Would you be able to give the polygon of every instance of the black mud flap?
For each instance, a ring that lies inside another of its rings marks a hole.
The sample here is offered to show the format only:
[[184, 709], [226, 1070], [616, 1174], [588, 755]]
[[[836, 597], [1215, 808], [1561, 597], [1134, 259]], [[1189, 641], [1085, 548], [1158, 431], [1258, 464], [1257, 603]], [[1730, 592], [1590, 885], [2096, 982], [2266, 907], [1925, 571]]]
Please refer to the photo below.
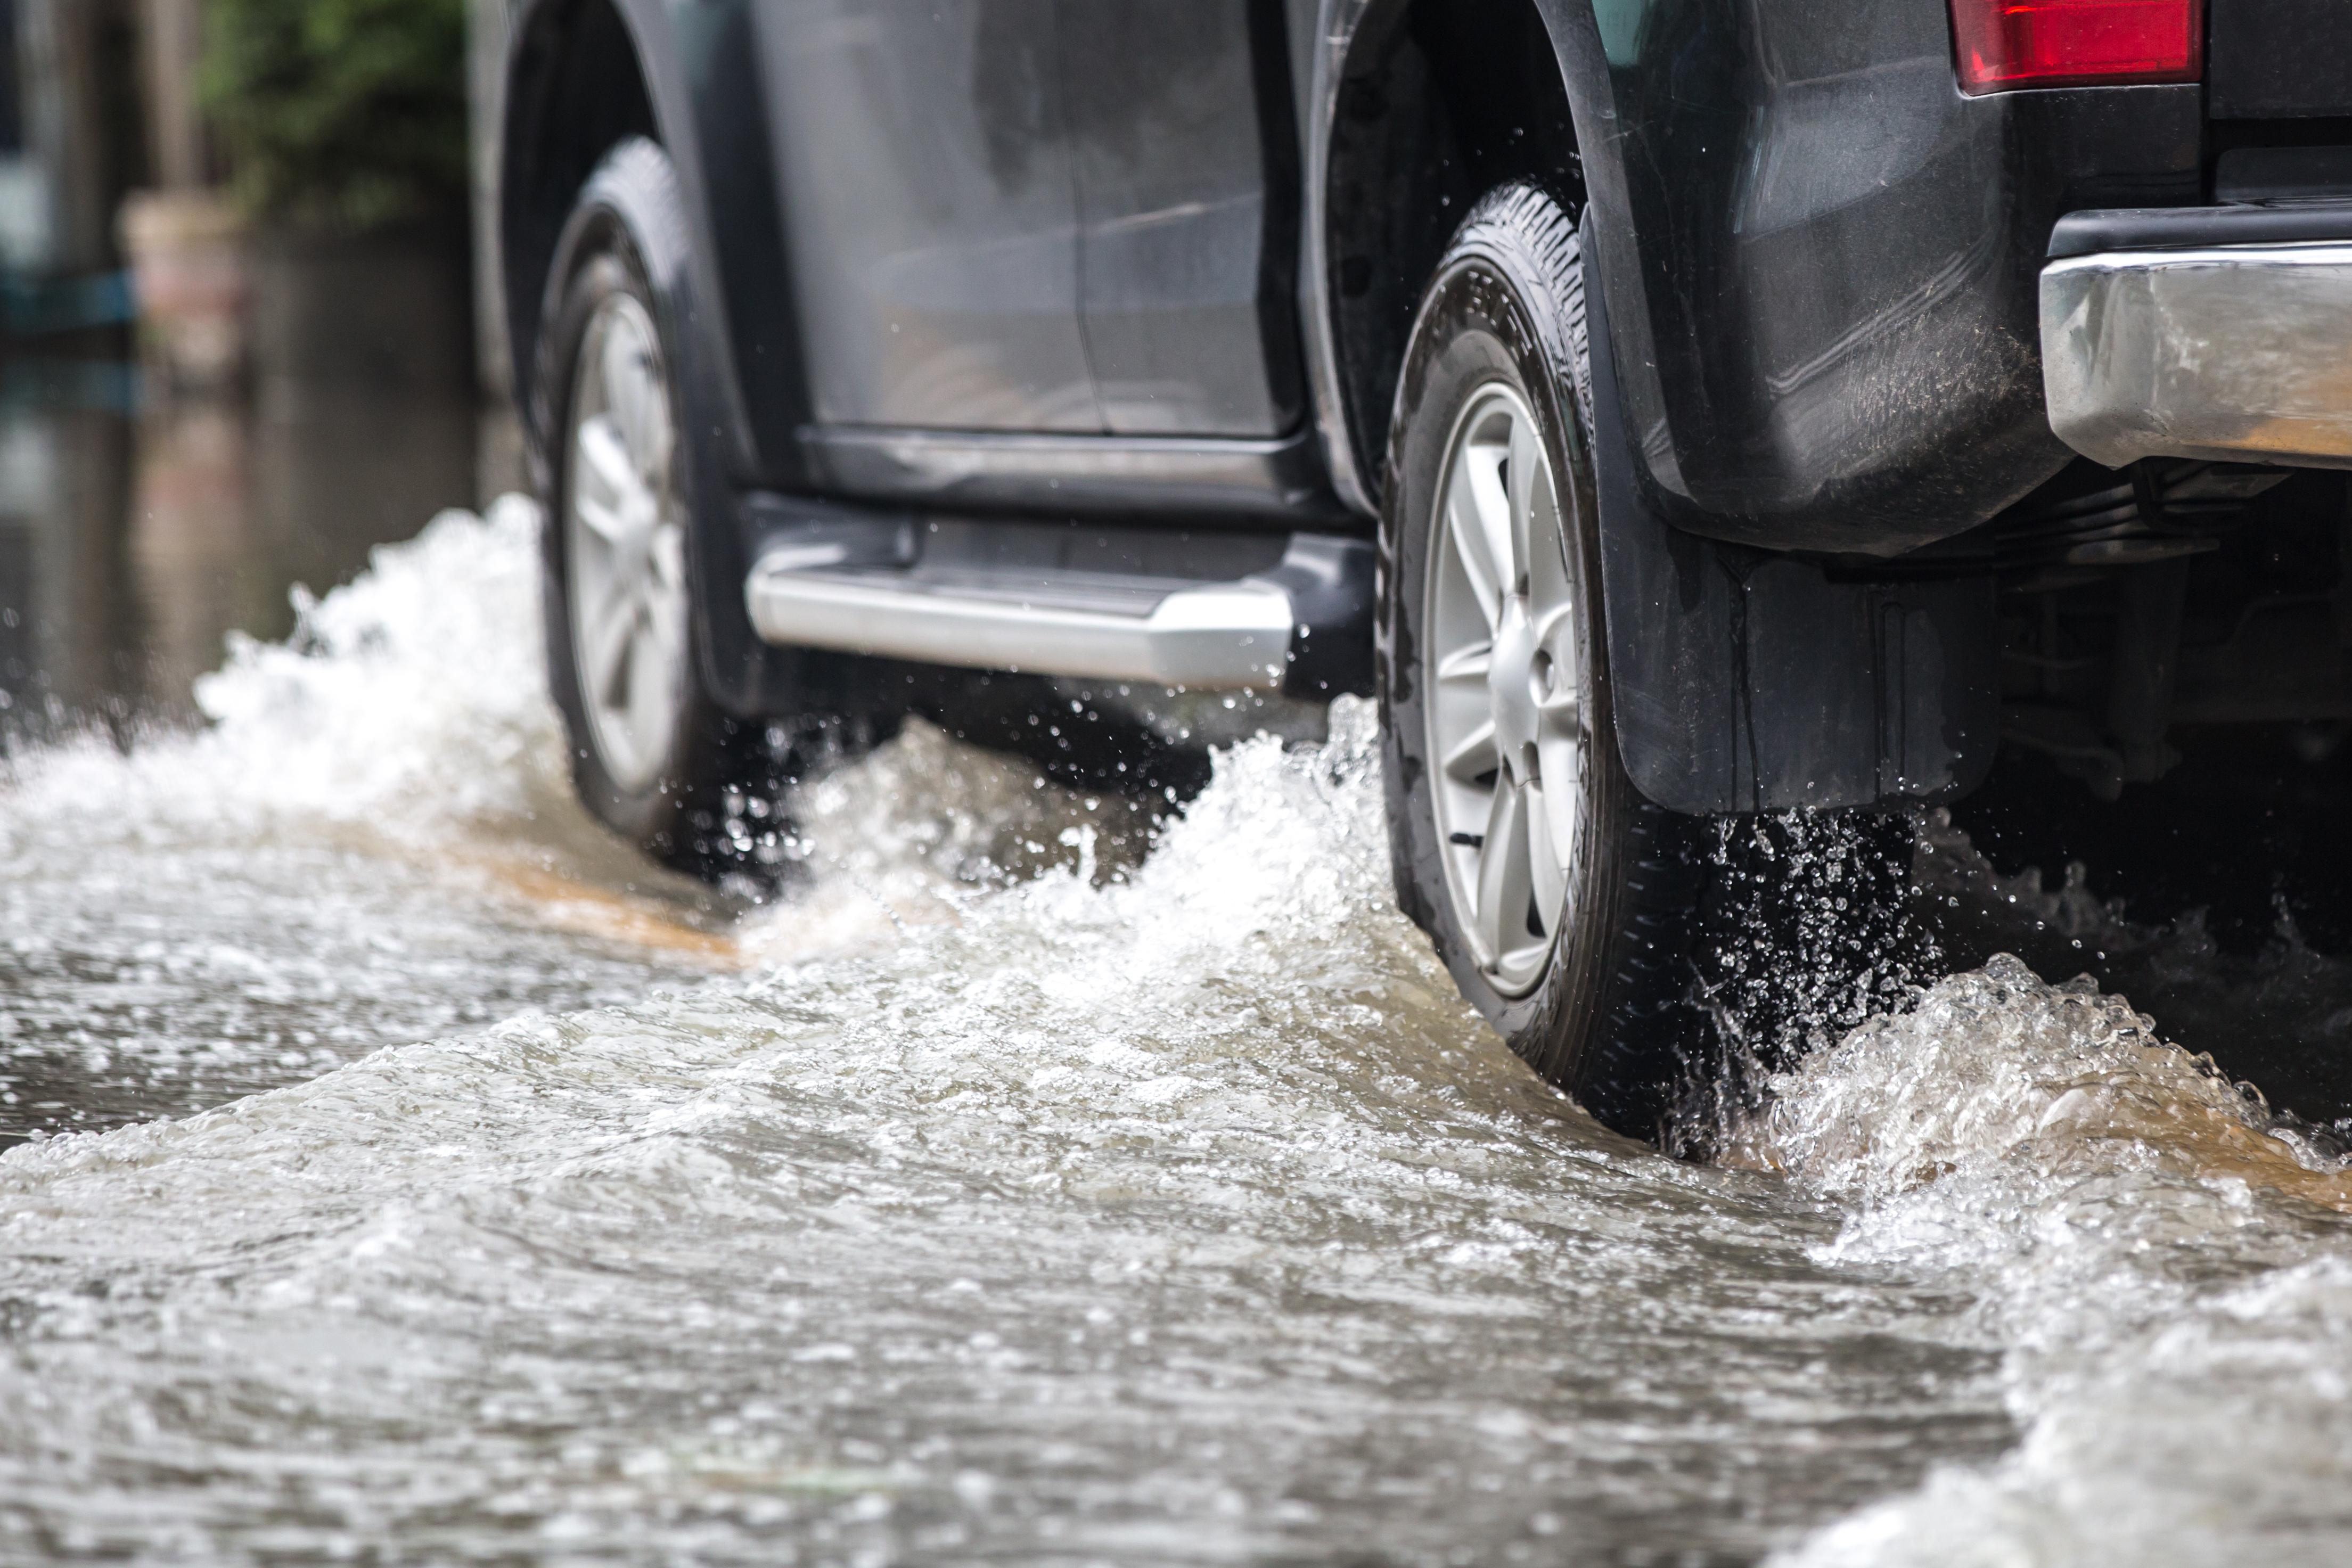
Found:
[[[1967, 793], [1990, 771], [1999, 737], [1998, 643], [1993, 583], [1990, 574], [1920, 580], [1840, 581], [1813, 563], [1710, 540], [1669, 526], [1644, 494], [1646, 470], [1622, 409], [1599, 274], [1587, 260], [1594, 437], [1609, 658], [1621, 751], [1635, 788], [1657, 805], [1691, 815], [1804, 807], [1853, 807], [1939, 800]], [[1584, 256], [1596, 254], [1587, 211]]]

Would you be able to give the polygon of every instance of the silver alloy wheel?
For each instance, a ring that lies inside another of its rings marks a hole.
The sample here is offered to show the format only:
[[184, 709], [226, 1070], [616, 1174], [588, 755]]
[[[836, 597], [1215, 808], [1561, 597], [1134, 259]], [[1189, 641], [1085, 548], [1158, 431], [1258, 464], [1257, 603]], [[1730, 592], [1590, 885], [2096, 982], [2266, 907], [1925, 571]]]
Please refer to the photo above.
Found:
[[656, 326], [645, 306], [630, 294], [614, 294], [600, 304], [583, 338], [574, 382], [567, 455], [566, 558], [574, 663], [600, 762], [615, 786], [633, 794], [655, 785], [670, 753], [688, 693], [688, 616], [684, 526], [675, 486], [675, 430], [666, 371]]
[[1482, 972], [1503, 995], [1525, 995], [1541, 979], [1563, 921], [1569, 864], [1582, 808], [1584, 756], [1581, 597], [1566, 553], [1557, 485], [1532, 413], [1515, 390], [1498, 382], [1472, 395], [1451, 437], [1432, 525], [1423, 663], [1433, 812], [1458, 928], [1466, 933]]

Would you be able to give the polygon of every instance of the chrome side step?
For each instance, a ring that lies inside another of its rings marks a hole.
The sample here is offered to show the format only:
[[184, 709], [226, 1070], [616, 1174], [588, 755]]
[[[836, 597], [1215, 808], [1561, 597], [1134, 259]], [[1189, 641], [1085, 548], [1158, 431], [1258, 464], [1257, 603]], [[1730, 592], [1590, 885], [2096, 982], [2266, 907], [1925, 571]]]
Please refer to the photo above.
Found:
[[1130, 612], [1056, 603], [1051, 594], [975, 593], [980, 585], [928, 581], [912, 572], [824, 572], [762, 561], [751, 574], [748, 591], [752, 623], [766, 642], [934, 664], [1209, 689], [1271, 688], [1280, 684], [1295, 622], [1287, 594], [1276, 586], [1247, 581], [1173, 590]]
[[[766, 643], [945, 665], [1205, 690], [1289, 690], [1303, 696], [1363, 689], [1369, 674], [1348, 667], [1359, 644], [1369, 653], [1371, 551], [1364, 541], [1313, 535], [1290, 535], [1278, 561], [1228, 580], [1215, 580], [990, 559], [918, 552], [916, 528], [898, 529], [886, 546], [876, 534], [819, 528], [772, 534], [745, 581], [746, 602], [753, 627]], [[1318, 645], [1316, 679], [1301, 682], [1299, 667], [1310, 637]]]

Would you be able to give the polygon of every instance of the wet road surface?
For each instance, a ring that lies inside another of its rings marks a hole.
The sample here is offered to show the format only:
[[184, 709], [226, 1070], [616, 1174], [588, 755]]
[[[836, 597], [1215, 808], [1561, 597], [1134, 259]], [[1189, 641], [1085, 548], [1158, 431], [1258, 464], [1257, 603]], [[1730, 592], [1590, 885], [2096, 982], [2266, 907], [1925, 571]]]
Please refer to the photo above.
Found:
[[[21, 1140], [0, 1163], [0, 1560], [576, 1563], [2340, 1563], [2352, 1544], [2352, 1189], [2326, 1146], [2268, 1114], [2122, 1002], [1994, 958], [1804, 1063], [1716, 1166], [1669, 1161], [1603, 1132], [1504, 1052], [1391, 906], [1367, 711], [1343, 705], [1324, 747], [1242, 746], [1143, 857], [1131, 819], [919, 726], [804, 800], [812, 883], [782, 907], [745, 911], [648, 873], [579, 818], [538, 668], [532, 517], [520, 506], [443, 521], [195, 688], [210, 726], [21, 744], [0, 781], [0, 1129]], [[2182, 995], [2285, 988], [2324, 1025], [2342, 975], [2308, 952], [2228, 964], [1984, 864], [1948, 834], [1922, 884], [2059, 978], [2066, 954], [2116, 952]]]

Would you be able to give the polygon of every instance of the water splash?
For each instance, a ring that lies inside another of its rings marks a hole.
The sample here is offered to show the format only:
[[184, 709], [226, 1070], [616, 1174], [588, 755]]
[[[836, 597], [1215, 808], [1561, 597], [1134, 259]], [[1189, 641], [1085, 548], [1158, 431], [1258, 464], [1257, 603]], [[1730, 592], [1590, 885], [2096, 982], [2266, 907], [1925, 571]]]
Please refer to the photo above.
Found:
[[2134, 920], [2121, 903], [2102, 899], [2089, 890], [2087, 870], [2077, 862], [2049, 877], [2032, 867], [2005, 877], [1939, 812], [1926, 822], [1917, 878], [1946, 946], [1964, 966], [1996, 951], [2011, 951], [2045, 975], [2095, 971], [2107, 989], [2127, 994], [2163, 1020], [2168, 1034], [2216, 1057], [2232, 1075], [2260, 1083], [2272, 1103], [2315, 1124], [2336, 1145], [2352, 1147], [2352, 965], [2342, 956], [2314, 951], [2283, 906], [2271, 940], [2255, 952], [2225, 953], [2209, 934], [2201, 911], [2192, 908], [2175, 918], [2155, 923]]
[[2015, 957], [1999, 954], [1980, 970], [1948, 978], [1927, 991], [1913, 1012], [1874, 1020], [1769, 1082], [1766, 1106], [1737, 1135], [1732, 1149], [1743, 1163], [1803, 1174], [1831, 1188], [1875, 1204], [1927, 1181], [2023, 1159], [2053, 1173], [2130, 1149], [2201, 1175], [2231, 1175], [2331, 1202], [2352, 1201], [2352, 1192], [2333, 1162], [2275, 1121], [2253, 1087], [2231, 1082], [2208, 1056], [2193, 1056], [2157, 1036], [2155, 1020], [2084, 978], [2049, 987]]
[[1775, 1561], [1782, 1568], [1870, 1563], [2336, 1562], [2352, 1548], [2352, 1523], [2327, 1503], [2352, 1481], [2352, 1174], [2212, 1064], [2162, 1040], [2152, 1019], [2085, 979], [2052, 987], [2012, 956], [1937, 983], [1909, 1015], [1875, 1021], [1773, 1082], [1770, 1105], [1738, 1142], [1742, 1158], [1805, 1177], [1858, 1207], [1823, 1261], [1942, 1273], [1976, 1295], [1975, 1330], [2003, 1352], [2006, 1399], [2025, 1437], [1998, 1466], [1940, 1473], [1920, 1490], [1865, 1511]]
[[124, 754], [96, 737], [31, 750], [12, 760], [8, 820], [0, 833], [78, 821], [105, 831], [152, 832], [181, 826], [252, 831], [271, 818], [360, 823], [383, 830], [528, 815], [566, 790], [561, 729], [542, 693], [536, 506], [510, 496], [483, 518], [455, 512], [437, 518], [415, 540], [374, 550], [370, 570], [320, 600], [297, 591], [298, 631], [282, 645], [233, 636], [226, 667], [197, 682], [196, 700], [212, 725], [196, 734], [146, 733]]
[[1666, 1130], [1667, 1145], [1685, 1157], [1717, 1158], [1765, 1100], [1768, 1082], [1807, 1055], [1826, 1048], [1868, 1019], [1913, 1006], [1924, 982], [1944, 968], [1932, 926], [1921, 919], [1909, 883], [1916, 826], [1906, 816], [1848, 811], [1790, 811], [1725, 818], [1695, 825], [1693, 854], [1699, 872], [1689, 995], [1701, 1022]]
[[2345, 1555], [2352, 1260], [2333, 1165], [2118, 1000], [1997, 965], [1929, 987], [1910, 1014], [1848, 1027], [1883, 992], [1829, 921], [1787, 1016], [1829, 1049], [1767, 1061], [1770, 1112], [1740, 1128], [1751, 1172], [1672, 1163], [1607, 1134], [1523, 1070], [1467, 1009], [1391, 902], [1369, 707], [1341, 706], [1328, 747], [1243, 744], [1142, 860], [1121, 811], [919, 727], [802, 796], [812, 883], [802, 899], [737, 920], [646, 870], [571, 807], [541, 679], [531, 517], [509, 507], [486, 522], [450, 517], [314, 606], [287, 648], [243, 647], [206, 691], [210, 731], [29, 755], [0, 790], [0, 1030], [11, 1072], [50, 1051], [53, 1092], [84, 1097], [133, 1063], [168, 1069], [115, 1113], [197, 1113], [0, 1154], [0, 1557], [776, 1562], [1728, 1561], [2333, 1561]]
[[[1740, 1176], [1667, 1162], [1606, 1134], [1523, 1070], [1466, 1009], [1391, 900], [1370, 709], [1346, 706], [1326, 747], [1242, 745], [1143, 865], [1099, 881], [1080, 862], [981, 884], [953, 874], [988, 834], [919, 831], [878, 875], [927, 864], [951, 917], [895, 927], [892, 942], [377, 1052], [327, 1074], [182, 1121], [56, 1139], [0, 1156], [0, 1301], [15, 1354], [0, 1368], [0, 1544], [81, 1555], [318, 1556], [387, 1543], [417, 1554], [764, 1563], [788, 1556], [1048, 1561], [1442, 1560], [1465, 1541], [1536, 1552], [1567, 1528], [1604, 1552], [1670, 1537], [1751, 1555], [1792, 1527], [1910, 1477], [1916, 1460], [1845, 1434], [1845, 1410], [1931, 1396], [1947, 1423], [1938, 1451], [1979, 1451], [2000, 1434], [1932, 1331], [1950, 1308], [1888, 1281], [1864, 1291], [1802, 1260], [1823, 1218]], [[922, 739], [860, 764], [869, 787], [922, 765]], [[1664, 1355], [1651, 1312], [1711, 1346], [1703, 1358]], [[899, 821], [936, 822], [936, 801], [905, 787]], [[1747, 1399], [1789, 1412], [1766, 1433], [1737, 1414]], [[1803, 1350], [1751, 1333], [1758, 1313], [1785, 1323]]]

